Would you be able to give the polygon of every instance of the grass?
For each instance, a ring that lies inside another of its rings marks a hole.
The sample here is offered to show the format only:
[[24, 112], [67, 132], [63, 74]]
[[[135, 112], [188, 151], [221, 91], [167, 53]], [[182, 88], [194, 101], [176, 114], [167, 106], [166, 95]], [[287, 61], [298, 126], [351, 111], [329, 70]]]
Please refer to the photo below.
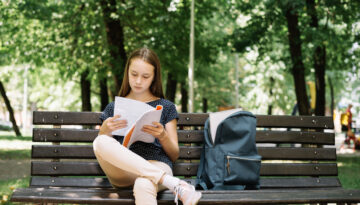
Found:
[[[345, 189], [360, 189], [360, 157], [352, 155], [338, 155], [339, 178], [342, 184]], [[0, 205], [10, 205], [13, 203], [9, 202], [12, 191], [16, 188], [26, 187], [28, 186], [30, 177], [25, 177], [25, 178], [2, 180], [0, 180]], [[30, 158], [30, 149], [20, 149], [14, 150], [4, 149], [0, 149], [0, 154], [1, 160], [24, 160]], [[17, 137], [7, 135], [7, 136], [0, 134], [0, 144], [10, 140], [17, 140], [16, 143], [26, 142], [31, 141], [31, 137], [15, 138]]]
[[350, 155], [346, 156], [338, 155], [338, 166], [339, 178], [344, 188], [349, 189], [360, 189], [360, 156], [356, 156]]
[[1, 160], [5, 160], [16, 159], [21, 160], [26, 159], [30, 159], [31, 155], [31, 151], [29, 150], [6, 150], [0, 149], [0, 152]]
[[26, 187], [27, 187], [29, 183], [30, 177], [26, 177], [26, 178], [15, 179], [5, 180], [0, 180], [0, 195], [1, 205], [5, 205], [12, 204], [9, 200], [10, 200], [10, 196], [12, 192], [15, 188]]
[[[3, 205], [7, 205], [14, 204], [9, 201], [12, 192], [15, 188], [26, 187], [27, 187], [29, 183], [30, 177], [20, 177], [22, 178], [14, 179], [1, 179], [0, 182], [0, 204]], [[31, 151], [28, 149], [0, 149], [0, 160], [23, 160], [30, 159]], [[9, 134], [9, 132], [0, 131], [0, 144], [6, 143], [10, 142], [19, 144], [23, 143], [27, 143], [31, 142], [32, 138], [29, 136], [25, 136], [20, 138], [15, 136], [13, 133]], [[12, 170], [10, 171], [14, 171], [16, 170]]]

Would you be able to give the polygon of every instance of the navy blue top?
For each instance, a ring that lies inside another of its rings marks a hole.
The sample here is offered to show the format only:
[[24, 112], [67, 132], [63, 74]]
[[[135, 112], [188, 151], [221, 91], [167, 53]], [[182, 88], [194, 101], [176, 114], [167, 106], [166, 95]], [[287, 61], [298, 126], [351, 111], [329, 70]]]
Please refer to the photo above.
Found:
[[[139, 141], [135, 142], [131, 145], [129, 149], [140, 156], [147, 160], [155, 160], [163, 162], [167, 164], [172, 168], [173, 167], [172, 162], [163, 149], [158, 139], [155, 139], [155, 143], [147, 143]], [[146, 103], [155, 108], [158, 104], [163, 106], [162, 116], [161, 114], [160, 122], [164, 127], [169, 122], [174, 119], [179, 119], [178, 114], [175, 105], [170, 101], [162, 98], [154, 101], [148, 102]], [[102, 122], [108, 118], [114, 116], [114, 102], [110, 102], [106, 107], [100, 117]], [[114, 135], [113, 137], [122, 144], [123, 136], [118, 136]]]

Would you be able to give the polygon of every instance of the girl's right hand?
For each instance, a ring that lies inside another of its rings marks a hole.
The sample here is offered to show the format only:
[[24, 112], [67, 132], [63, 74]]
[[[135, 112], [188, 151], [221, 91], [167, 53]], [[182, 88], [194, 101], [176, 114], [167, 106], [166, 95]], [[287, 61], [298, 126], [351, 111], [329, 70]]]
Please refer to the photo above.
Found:
[[119, 129], [125, 128], [127, 125], [127, 120], [119, 120], [120, 116], [121, 115], [116, 115], [113, 117], [111, 117], [105, 120], [102, 124], [99, 131], [99, 135], [105, 135], [112, 136], [112, 132]]

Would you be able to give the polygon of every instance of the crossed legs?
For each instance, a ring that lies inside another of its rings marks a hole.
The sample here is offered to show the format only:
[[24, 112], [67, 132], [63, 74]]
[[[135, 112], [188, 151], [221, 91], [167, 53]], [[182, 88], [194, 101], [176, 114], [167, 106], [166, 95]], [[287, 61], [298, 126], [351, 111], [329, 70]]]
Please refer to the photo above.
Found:
[[93, 144], [94, 152], [99, 163], [112, 185], [116, 187], [125, 187], [134, 185], [133, 190], [136, 204], [157, 204], [156, 198], [157, 192], [165, 189], [165, 187], [159, 184], [162, 178], [165, 174], [172, 175], [172, 169], [165, 163], [153, 160], [148, 161], [129, 150], [123, 146], [113, 138], [106, 135], [100, 135], [94, 140]]

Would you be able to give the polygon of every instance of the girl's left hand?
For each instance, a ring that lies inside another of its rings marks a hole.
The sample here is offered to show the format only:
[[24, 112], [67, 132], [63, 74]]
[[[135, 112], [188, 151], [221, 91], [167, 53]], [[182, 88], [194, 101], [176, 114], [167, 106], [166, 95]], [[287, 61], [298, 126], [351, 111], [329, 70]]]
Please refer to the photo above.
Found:
[[152, 125], [144, 125], [142, 129], [142, 131], [147, 133], [150, 134], [156, 138], [160, 140], [164, 139], [164, 138], [166, 135], [166, 131], [161, 123], [157, 122], [153, 122]]

